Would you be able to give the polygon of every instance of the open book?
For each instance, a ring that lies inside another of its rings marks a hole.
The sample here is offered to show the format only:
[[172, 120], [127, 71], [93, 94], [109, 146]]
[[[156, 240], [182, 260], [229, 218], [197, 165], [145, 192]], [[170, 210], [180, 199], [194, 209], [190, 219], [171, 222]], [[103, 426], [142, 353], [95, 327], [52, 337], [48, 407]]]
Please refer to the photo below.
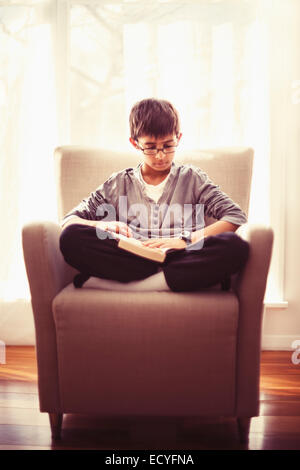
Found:
[[[143, 245], [141, 241], [136, 239], [132, 237], [126, 237], [125, 235], [118, 233], [113, 233], [113, 238], [118, 239], [118, 247], [128, 251], [139, 256], [158, 262], [164, 262], [167, 252], [172, 251], [184, 250], [185, 248], [175, 249], [173, 248], [154, 248]], [[193, 243], [194, 246], [200, 241]], [[201, 245], [203, 245], [203, 240]], [[189, 247], [192, 245], [190, 243]]]
[[144, 257], [148, 259], [162, 263], [165, 259], [166, 255], [166, 252], [170, 250], [175, 250], [172, 248], [153, 248], [143, 245], [141, 241], [136, 239], [132, 237], [127, 237], [123, 234], [114, 232], [110, 232], [110, 236], [118, 241], [118, 247], [128, 251], [139, 256]]

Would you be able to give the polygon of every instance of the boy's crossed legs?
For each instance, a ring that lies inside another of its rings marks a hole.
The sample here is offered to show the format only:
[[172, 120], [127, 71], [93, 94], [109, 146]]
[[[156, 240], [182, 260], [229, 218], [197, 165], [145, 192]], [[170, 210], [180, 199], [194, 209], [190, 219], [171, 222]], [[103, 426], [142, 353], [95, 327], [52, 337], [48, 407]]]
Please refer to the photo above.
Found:
[[201, 249], [197, 250], [180, 250], [167, 253], [164, 263], [160, 263], [140, 257], [117, 247], [117, 240], [111, 238], [99, 239], [95, 227], [78, 224], [72, 224], [63, 230], [60, 240], [60, 248], [66, 262], [78, 270], [82, 274], [76, 275], [73, 282], [76, 287], [81, 287], [83, 283], [91, 277], [97, 277], [106, 280], [119, 281], [125, 285], [119, 284], [120, 290], [128, 290], [126, 284], [130, 283], [130, 290], [138, 286], [138, 290], [153, 290], [188, 291], [196, 291], [202, 288], [207, 288], [222, 282], [222, 288], [226, 288], [224, 282], [245, 265], [249, 252], [249, 244], [233, 232], [225, 232], [215, 236], [207, 237]]

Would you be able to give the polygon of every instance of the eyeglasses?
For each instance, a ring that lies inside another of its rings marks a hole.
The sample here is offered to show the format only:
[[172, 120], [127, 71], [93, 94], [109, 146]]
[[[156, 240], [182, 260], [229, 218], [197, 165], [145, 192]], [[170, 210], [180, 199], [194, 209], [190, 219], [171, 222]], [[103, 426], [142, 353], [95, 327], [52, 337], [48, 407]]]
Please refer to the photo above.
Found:
[[158, 152], [161, 151], [165, 154], [171, 154], [175, 152], [178, 145], [178, 143], [176, 144], [168, 145], [164, 145], [163, 148], [159, 149], [155, 147], [149, 148], [143, 148], [136, 142], [138, 146], [138, 147], [145, 155], [149, 155], [152, 156], [157, 155]]

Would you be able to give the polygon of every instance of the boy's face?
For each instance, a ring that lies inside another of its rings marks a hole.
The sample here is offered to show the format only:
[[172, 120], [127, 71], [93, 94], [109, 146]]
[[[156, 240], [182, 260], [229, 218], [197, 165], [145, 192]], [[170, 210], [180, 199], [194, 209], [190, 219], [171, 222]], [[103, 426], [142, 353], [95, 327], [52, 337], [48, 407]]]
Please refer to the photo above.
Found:
[[[145, 136], [139, 137], [137, 142], [131, 138], [129, 139], [133, 146], [138, 149], [143, 149], [144, 163], [154, 171], [157, 172], [164, 172], [170, 169], [173, 160], [175, 156], [176, 147], [181, 139], [182, 133], [177, 138], [175, 134], [171, 134], [166, 136], [157, 138], [153, 136]], [[155, 152], [155, 149], [166, 149], [163, 151]]]

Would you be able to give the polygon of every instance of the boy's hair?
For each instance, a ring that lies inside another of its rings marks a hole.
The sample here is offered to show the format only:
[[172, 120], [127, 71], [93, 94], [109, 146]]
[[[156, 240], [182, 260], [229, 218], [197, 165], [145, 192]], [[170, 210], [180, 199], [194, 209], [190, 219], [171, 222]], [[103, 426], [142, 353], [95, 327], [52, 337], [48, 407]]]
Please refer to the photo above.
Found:
[[131, 110], [129, 118], [130, 130], [131, 138], [135, 140], [144, 135], [157, 137], [163, 137], [167, 135], [174, 134], [179, 135], [180, 131], [180, 124], [178, 112], [169, 101], [150, 98], [152, 99], [145, 99], [136, 103]]

